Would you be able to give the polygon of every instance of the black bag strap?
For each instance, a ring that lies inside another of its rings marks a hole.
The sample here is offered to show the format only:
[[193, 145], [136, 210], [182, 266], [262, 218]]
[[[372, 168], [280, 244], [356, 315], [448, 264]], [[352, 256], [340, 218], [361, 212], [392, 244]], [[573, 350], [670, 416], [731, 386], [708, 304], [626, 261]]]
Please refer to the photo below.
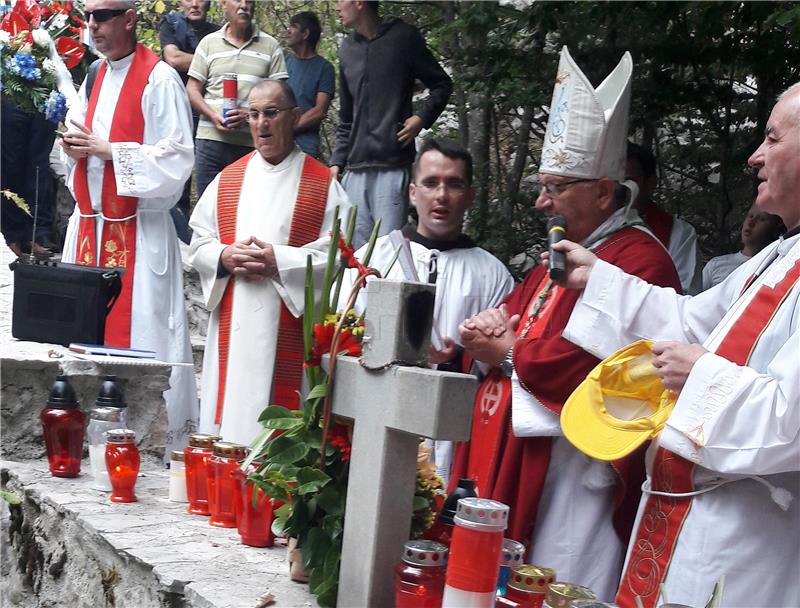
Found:
[[97, 59], [91, 63], [87, 71], [86, 82], [86, 97], [87, 101], [89, 100], [100, 66], [102, 62], [102, 59]]
[[106, 280], [106, 283], [108, 287], [107, 296], [108, 299], [106, 305], [106, 316], [109, 314], [118, 298], [121, 293], [122, 287], [121, 273], [117, 270], [113, 270], [103, 275]]

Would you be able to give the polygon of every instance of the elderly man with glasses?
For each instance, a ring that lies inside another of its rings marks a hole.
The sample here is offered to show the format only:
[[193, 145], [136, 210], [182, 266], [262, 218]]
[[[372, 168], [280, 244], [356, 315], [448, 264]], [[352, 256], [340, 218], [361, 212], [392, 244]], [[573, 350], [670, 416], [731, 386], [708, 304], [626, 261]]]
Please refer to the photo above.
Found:
[[[79, 90], [80, 104], [73, 104], [65, 120], [68, 129], [62, 143], [68, 174], [68, 184], [77, 202], [67, 230], [62, 260], [79, 264], [125, 268], [122, 292], [107, 319], [105, 344], [156, 351], [159, 360], [192, 363], [184, 301], [181, 257], [169, 211], [179, 198], [184, 184], [191, 172], [194, 158], [191, 113], [186, 93], [177, 72], [136, 41], [136, 3], [110, 0], [88, 0], [85, 4], [87, 25], [97, 50], [104, 55], [91, 85], [89, 77]], [[169, 427], [165, 454], [184, 446], [196, 427], [198, 415], [196, 385], [192, 366], [174, 366], [170, 379], [170, 388], [165, 394]]]
[[267, 80], [255, 85], [249, 94], [247, 115], [254, 151], [225, 168], [210, 184], [196, 205], [189, 223], [193, 231], [189, 260], [200, 274], [206, 307], [212, 312], [205, 351], [201, 387], [201, 431], [218, 433], [230, 441], [249, 444], [261, 430], [257, 419], [266, 404], [277, 404], [297, 410], [303, 362], [302, 322], [307, 256], [319, 273], [325, 266], [334, 210], [339, 205], [341, 217], [351, 208], [345, 193], [328, 168], [301, 151], [294, 143], [294, 130], [301, 114], [292, 91], [285, 81]]
[[[538, 266], [497, 308], [484, 311], [461, 324], [460, 337], [468, 354], [493, 367], [480, 386], [476, 396], [470, 445], [458, 446], [452, 477], [473, 477], [479, 495], [510, 505], [510, 521], [506, 535], [527, 545], [529, 562], [554, 568], [560, 579], [591, 587], [603, 601], [614, 597], [643, 476], [642, 452], [610, 464], [590, 459], [567, 442], [560, 428], [560, 412], [567, 398], [599, 360], [563, 338], [561, 334], [579, 294], [553, 283], [545, 266]], [[547, 217], [559, 215], [565, 219], [567, 238], [586, 244], [602, 258], [652, 282], [681, 289], [678, 276], [665, 249], [625, 205], [624, 170], [632, 62], [628, 53], [600, 86], [594, 89], [564, 48], [562, 53], [539, 170], [540, 190], [535, 207]]]

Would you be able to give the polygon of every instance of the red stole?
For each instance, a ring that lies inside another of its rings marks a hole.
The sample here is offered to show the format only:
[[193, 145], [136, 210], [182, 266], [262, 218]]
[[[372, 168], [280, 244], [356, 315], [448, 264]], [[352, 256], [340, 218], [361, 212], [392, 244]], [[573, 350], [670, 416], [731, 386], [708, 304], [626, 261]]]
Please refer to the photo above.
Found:
[[[99, 256], [95, 246], [97, 241], [95, 215], [90, 199], [87, 175], [87, 158], [80, 158], [77, 163], [74, 181], [75, 196], [81, 215], [79, 223], [76, 259], [77, 264], [126, 269], [122, 279], [122, 291], [114, 307], [107, 317], [104, 344], [125, 347], [130, 347], [131, 314], [136, 248], [136, 218], [138, 198], [118, 195], [112, 159], [106, 161], [103, 174], [101, 196], [102, 214], [104, 218]], [[108, 142], [143, 142], [144, 128], [144, 118], [141, 107], [141, 100], [150, 75], [159, 60], [158, 56], [141, 44], [137, 44], [133, 60], [125, 78], [113, 115]], [[88, 103], [85, 121], [87, 128], [91, 128], [107, 65], [104, 61], [100, 66]]]
[[[302, 318], [295, 318], [281, 302], [273, 380], [271, 404], [281, 405], [290, 409], [299, 409], [298, 395], [301, 385], [304, 352], [303, 343]], [[306, 154], [301, 176], [287, 244], [292, 247], [300, 247], [319, 238], [327, 204], [330, 169]], [[217, 218], [220, 242], [228, 246], [235, 242], [238, 207], [240, 195], [247, 164], [257, 152], [252, 152], [228, 166], [221, 173], [218, 191]], [[231, 277], [223, 294], [219, 307], [218, 354], [219, 377], [215, 424], [221, 423], [225, 397], [230, 341], [230, 336], [235, 278]]]
[[662, 244], [668, 249], [671, 237], [671, 233], [674, 221], [673, 216], [660, 208], [653, 203], [649, 207], [641, 216], [647, 225]]
[[[655, 608], [660, 584], [665, 580], [680, 531], [691, 507], [692, 497], [679, 498], [649, 495], [645, 507], [615, 601], [622, 608], [635, 608], [637, 595], [645, 608]], [[728, 329], [725, 336], [714, 353], [740, 366], [746, 365], [759, 338], [792, 288], [800, 279], [800, 259], [773, 288], [763, 284], [739, 317]], [[694, 491], [693, 478], [694, 463], [660, 447], [655, 454], [652, 473], [652, 490], [673, 493], [688, 493]], [[749, 280], [743, 291], [750, 285]]]

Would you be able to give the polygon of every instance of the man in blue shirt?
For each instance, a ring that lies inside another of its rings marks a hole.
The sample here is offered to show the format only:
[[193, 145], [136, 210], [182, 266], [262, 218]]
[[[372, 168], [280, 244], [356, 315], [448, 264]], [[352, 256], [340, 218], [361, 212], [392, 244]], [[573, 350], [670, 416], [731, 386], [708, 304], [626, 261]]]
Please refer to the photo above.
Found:
[[300, 108], [303, 113], [295, 129], [295, 143], [306, 153], [315, 157], [319, 157], [319, 132], [321, 123], [327, 116], [327, 112], [335, 90], [335, 78], [333, 65], [315, 52], [321, 35], [321, 26], [316, 13], [305, 11], [292, 16], [287, 32], [286, 43], [293, 53], [287, 56], [286, 61], [289, 74], [288, 82], [295, 94]]

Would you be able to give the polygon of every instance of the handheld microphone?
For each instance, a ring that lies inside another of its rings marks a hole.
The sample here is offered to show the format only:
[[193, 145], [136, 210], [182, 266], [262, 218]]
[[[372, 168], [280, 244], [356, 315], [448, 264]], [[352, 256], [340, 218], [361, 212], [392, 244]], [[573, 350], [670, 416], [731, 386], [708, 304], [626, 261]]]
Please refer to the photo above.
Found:
[[547, 223], [549, 262], [549, 271], [551, 279], [558, 283], [563, 283], [566, 278], [566, 259], [564, 253], [553, 249], [553, 245], [564, 239], [566, 235], [567, 221], [562, 215], [551, 216]]

